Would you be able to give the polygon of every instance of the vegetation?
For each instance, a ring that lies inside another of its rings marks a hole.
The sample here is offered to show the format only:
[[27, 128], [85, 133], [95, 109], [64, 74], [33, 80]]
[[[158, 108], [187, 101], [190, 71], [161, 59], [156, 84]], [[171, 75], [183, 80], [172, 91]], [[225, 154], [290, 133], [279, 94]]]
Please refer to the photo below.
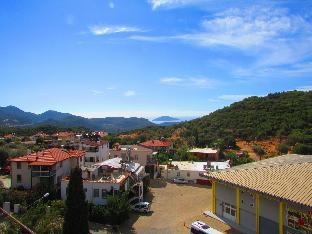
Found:
[[71, 172], [69, 183], [67, 189], [68, 189], [68, 193], [66, 201], [66, 206], [64, 219], [63, 232], [64, 234], [77, 233], [85, 234], [89, 233], [88, 218], [88, 208], [87, 204], [85, 200], [85, 194], [83, 188], [82, 176], [81, 171], [77, 166]]
[[235, 148], [235, 139], [252, 140], [256, 140], [267, 139], [273, 137], [283, 138], [288, 137], [290, 142], [290, 146], [298, 143], [311, 144], [312, 132], [311, 134], [312, 124], [312, 92], [290, 91], [288, 92], [276, 93], [263, 97], [250, 97], [214, 112], [201, 118], [168, 127], [158, 127], [154, 126], [132, 131], [122, 134], [123, 140], [136, 141], [140, 138], [149, 139], [153, 139], [163, 137], [173, 139], [176, 147], [183, 145], [202, 147], [209, 146], [213, 146], [217, 143], [222, 148]]
[[248, 154], [244, 153], [244, 155], [242, 156], [237, 156], [236, 153], [232, 152], [228, 152], [230, 153], [225, 153], [224, 156], [226, 160], [230, 160], [231, 164], [231, 166], [235, 166], [247, 163], [253, 162], [254, 160], [250, 158]]
[[283, 143], [282, 143], [277, 146], [277, 150], [279, 154], [287, 154], [289, 150], [289, 146], [287, 144]]
[[89, 217], [90, 221], [91, 221], [104, 224], [110, 224], [114, 225], [119, 224], [126, 220], [129, 217], [130, 207], [128, 200], [128, 193], [124, 192], [119, 192], [114, 195], [109, 195], [107, 199], [107, 205], [103, 206], [104, 205], [97, 205], [89, 204]]

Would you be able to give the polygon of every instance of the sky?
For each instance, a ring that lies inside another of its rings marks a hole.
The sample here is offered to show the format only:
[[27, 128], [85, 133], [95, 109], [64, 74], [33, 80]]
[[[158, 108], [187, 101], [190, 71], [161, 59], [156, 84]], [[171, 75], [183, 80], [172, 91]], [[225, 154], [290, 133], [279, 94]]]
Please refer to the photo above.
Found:
[[50, 109], [90, 117], [124, 116], [151, 117], [166, 115], [178, 117], [201, 116], [250, 96], [263, 96], [269, 93], [292, 90], [300, 90], [307, 91], [312, 89], [312, 1], [263, 1], [238, 0], [234, 1], [208, 0], [46, 0], [2, 0], [0, 4], [0, 106], [14, 105], [26, 111], [41, 113]]

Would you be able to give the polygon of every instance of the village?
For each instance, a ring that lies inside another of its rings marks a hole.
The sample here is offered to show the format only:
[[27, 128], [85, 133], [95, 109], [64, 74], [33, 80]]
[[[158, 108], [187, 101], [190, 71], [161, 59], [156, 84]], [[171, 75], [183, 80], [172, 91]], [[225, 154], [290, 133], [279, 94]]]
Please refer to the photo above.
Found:
[[[225, 158], [219, 148], [194, 148], [187, 151], [190, 160], [159, 160], [165, 155], [177, 155], [173, 142], [164, 138], [150, 140], [131, 145], [112, 144], [105, 140], [106, 132], [60, 132], [50, 135], [40, 132], [23, 141], [27, 145], [45, 144], [46, 148], [36, 152], [30, 150], [24, 155], [10, 158], [1, 170], [2, 175], [0, 179], [3, 194], [13, 194], [12, 191], [35, 191], [41, 193], [39, 200], [66, 200], [69, 193], [68, 188], [71, 172], [75, 168], [80, 168], [85, 201], [96, 207], [105, 207], [109, 205], [109, 197], [117, 197], [127, 192], [127, 199], [131, 212], [129, 217], [114, 225], [109, 225], [109, 221], [99, 223], [102, 216], [91, 214], [90, 233], [107, 233], [111, 231], [123, 233], [190, 233], [249, 233], [308, 233], [312, 230], [311, 217], [312, 160], [310, 155], [302, 155], [288, 154], [239, 165], [233, 165], [233, 158]], [[17, 217], [28, 212], [25, 205], [14, 201], [13, 197], [7, 200], [2, 194], [2, 210], [11, 217], [15, 226], [22, 230], [31, 231]], [[20, 139], [14, 134], [3, 136], [1, 140], [9, 144]], [[244, 157], [244, 152], [236, 151], [236, 158]]]

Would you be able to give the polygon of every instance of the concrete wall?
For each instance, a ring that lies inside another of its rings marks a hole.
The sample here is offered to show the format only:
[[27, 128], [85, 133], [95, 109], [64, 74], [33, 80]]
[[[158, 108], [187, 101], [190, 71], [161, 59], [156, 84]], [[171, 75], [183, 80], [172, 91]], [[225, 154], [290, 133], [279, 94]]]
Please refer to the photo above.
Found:
[[[146, 166], [148, 161], [149, 157], [153, 157], [152, 156], [153, 151], [149, 149], [147, 150], [143, 150], [137, 149], [139, 150], [131, 150], [131, 152], [130, 156], [132, 161], [138, 163], [143, 166]], [[110, 158], [121, 157], [121, 158], [125, 158], [127, 155], [127, 151], [125, 150], [110, 150]]]
[[196, 182], [197, 179], [201, 179], [201, 180], [205, 179], [204, 177], [200, 177], [199, 174], [199, 173], [203, 173], [206, 171], [197, 171], [183, 170], [169, 169], [164, 171], [165, 177], [166, 178], [170, 180], [174, 179], [176, 177], [181, 177], [187, 180], [194, 181], [195, 184]]
[[[11, 186], [13, 188], [18, 188], [16, 187], [22, 186], [27, 189], [30, 189], [31, 187], [31, 170], [28, 166], [28, 163], [26, 162], [21, 162], [21, 169], [17, 169], [17, 162], [11, 162], [11, 175], [12, 179]], [[17, 175], [21, 175], [22, 179], [20, 183], [17, 183]]]
[[[106, 144], [104, 144], [98, 147], [98, 152], [87, 152], [86, 150], [86, 154], [83, 162], [85, 166], [90, 166], [96, 163], [105, 161], [105, 160], [109, 159], [109, 148], [108, 143]], [[84, 147], [88, 148], [90, 146], [82, 144], [80, 147], [81, 150], [83, 146]], [[88, 162], [91, 157], [95, 158], [94, 159], [94, 162]]]
[[[85, 191], [86, 199], [88, 202], [99, 205], [105, 205], [107, 202], [106, 198], [102, 199], [102, 190], [111, 191], [112, 189], [116, 190], [120, 190], [120, 184], [114, 183], [99, 182], [93, 181], [83, 181], [83, 187]], [[67, 180], [62, 180], [61, 185], [61, 196], [63, 200], [66, 200], [67, 194], [66, 196], [66, 191], [69, 181]], [[94, 189], [99, 189], [99, 197], [94, 197]], [[125, 184], [126, 191], [129, 187], [129, 183], [128, 179], [124, 182]]]

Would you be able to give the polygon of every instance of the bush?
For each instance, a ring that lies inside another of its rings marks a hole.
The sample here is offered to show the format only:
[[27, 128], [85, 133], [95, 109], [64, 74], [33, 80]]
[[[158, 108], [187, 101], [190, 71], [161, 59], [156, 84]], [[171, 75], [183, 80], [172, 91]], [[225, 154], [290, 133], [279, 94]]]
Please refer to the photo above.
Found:
[[280, 154], [287, 154], [289, 149], [289, 146], [283, 143], [282, 143], [278, 145], [277, 150], [279, 153]]
[[129, 216], [130, 209], [130, 205], [128, 201], [128, 193], [126, 192], [120, 192], [112, 196], [108, 196], [107, 201], [107, 206], [106, 206], [108, 213], [108, 221], [109, 223], [114, 225], [119, 224], [126, 220]]
[[299, 143], [298, 143], [294, 146], [293, 151], [293, 153], [297, 154], [308, 155], [312, 154], [312, 145], [303, 144]]
[[89, 205], [89, 220], [93, 222], [101, 223], [102, 224], [106, 224], [108, 221], [108, 217], [109, 215], [107, 209], [106, 210], [105, 206], [97, 205], [93, 205], [91, 202]]

